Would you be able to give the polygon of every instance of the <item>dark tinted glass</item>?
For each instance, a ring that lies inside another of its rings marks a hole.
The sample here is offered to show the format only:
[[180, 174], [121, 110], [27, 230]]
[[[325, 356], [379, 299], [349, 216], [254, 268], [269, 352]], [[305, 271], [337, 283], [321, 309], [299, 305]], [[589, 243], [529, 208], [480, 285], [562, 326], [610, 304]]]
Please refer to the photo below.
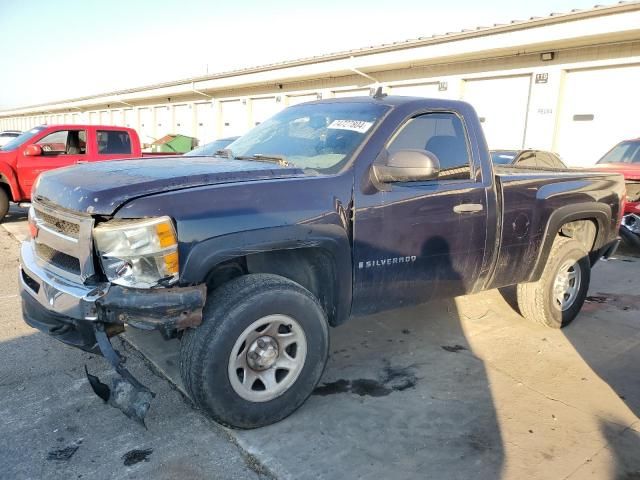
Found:
[[97, 131], [98, 149], [98, 154], [130, 154], [132, 151], [129, 133], [125, 131], [107, 130]]
[[462, 122], [458, 116], [452, 113], [443, 112], [424, 114], [413, 118], [406, 123], [390, 142], [388, 149], [390, 154], [402, 149], [415, 149], [426, 150], [434, 154], [439, 160], [440, 168], [439, 179], [469, 179], [471, 174], [470, 161], [465, 132]]

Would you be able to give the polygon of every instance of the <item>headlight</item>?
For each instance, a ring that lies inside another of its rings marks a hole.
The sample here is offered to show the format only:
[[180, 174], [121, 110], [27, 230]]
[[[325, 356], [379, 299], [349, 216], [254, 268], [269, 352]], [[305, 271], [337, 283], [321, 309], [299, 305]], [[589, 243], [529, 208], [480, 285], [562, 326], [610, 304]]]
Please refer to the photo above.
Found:
[[177, 245], [177, 237], [170, 217], [161, 217], [152, 219], [138, 220], [114, 220], [103, 223], [94, 228], [94, 239], [104, 271], [110, 281], [120, 285], [141, 288], [149, 288], [159, 284], [168, 285], [178, 280], [179, 267]]

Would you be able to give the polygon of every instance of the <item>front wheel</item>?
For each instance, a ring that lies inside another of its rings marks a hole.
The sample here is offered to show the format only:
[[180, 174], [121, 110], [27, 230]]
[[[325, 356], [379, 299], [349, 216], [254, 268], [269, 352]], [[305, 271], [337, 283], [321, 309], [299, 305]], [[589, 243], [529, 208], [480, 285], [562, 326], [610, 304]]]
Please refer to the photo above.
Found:
[[329, 344], [328, 325], [324, 311], [315, 297], [300, 285], [282, 277], [266, 274], [257, 274], [239, 277], [216, 290], [207, 301], [201, 326], [186, 331], [181, 341], [180, 364], [183, 381], [194, 401], [220, 423], [237, 428], [254, 428], [277, 422], [294, 412], [308, 397], [319, 382], [327, 360]]
[[9, 208], [9, 197], [5, 189], [0, 186], [0, 223], [1, 223], [8, 212]]
[[558, 236], [554, 242], [541, 277], [537, 282], [526, 283], [517, 285], [517, 297], [519, 309], [524, 317], [537, 323], [553, 328], [560, 328], [564, 327], [573, 321], [581, 309], [588, 291], [590, 280], [590, 262], [587, 252], [581, 243], [570, 238]]

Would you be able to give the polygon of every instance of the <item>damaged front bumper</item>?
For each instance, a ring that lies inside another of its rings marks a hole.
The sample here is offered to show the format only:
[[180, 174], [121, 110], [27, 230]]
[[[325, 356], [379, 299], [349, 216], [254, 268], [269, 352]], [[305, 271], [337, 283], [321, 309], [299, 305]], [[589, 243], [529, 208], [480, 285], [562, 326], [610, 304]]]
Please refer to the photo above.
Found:
[[[36, 255], [30, 243], [25, 241], [21, 246], [20, 263], [20, 293], [22, 300], [23, 317], [26, 323], [66, 344], [91, 352], [102, 354], [124, 379], [115, 381], [111, 389], [87, 372], [89, 380], [96, 393], [111, 404], [123, 410], [125, 414], [142, 422], [153, 394], [133, 377], [124, 366], [124, 358], [112, 348], [109, 338], [123, 332], [127, 326], [145, 330], [157, 330], [166, 338], [172, 338], [177, 332], [186, 328], [198, 326], [202, 320], [202, 312], [206, 297], [206, 286], [179, 287], [150, 289], [133, 289], [105, 283], [90, 285], [74, 282], [50, 271]], [[141, 405], [126, 405], [128, 397], [133, 402], [143, 400]]]

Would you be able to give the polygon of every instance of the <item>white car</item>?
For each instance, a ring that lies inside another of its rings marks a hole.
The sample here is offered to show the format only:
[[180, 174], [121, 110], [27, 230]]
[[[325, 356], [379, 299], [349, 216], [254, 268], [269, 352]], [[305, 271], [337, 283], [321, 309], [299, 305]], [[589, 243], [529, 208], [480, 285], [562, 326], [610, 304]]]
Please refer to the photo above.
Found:
[[14, 138], [20, 135], [22, 132], [15, 130], [9, 130], [5, 131], [1, 131], [0, 134], [0, 148], [7, 144], [10, 141]]

